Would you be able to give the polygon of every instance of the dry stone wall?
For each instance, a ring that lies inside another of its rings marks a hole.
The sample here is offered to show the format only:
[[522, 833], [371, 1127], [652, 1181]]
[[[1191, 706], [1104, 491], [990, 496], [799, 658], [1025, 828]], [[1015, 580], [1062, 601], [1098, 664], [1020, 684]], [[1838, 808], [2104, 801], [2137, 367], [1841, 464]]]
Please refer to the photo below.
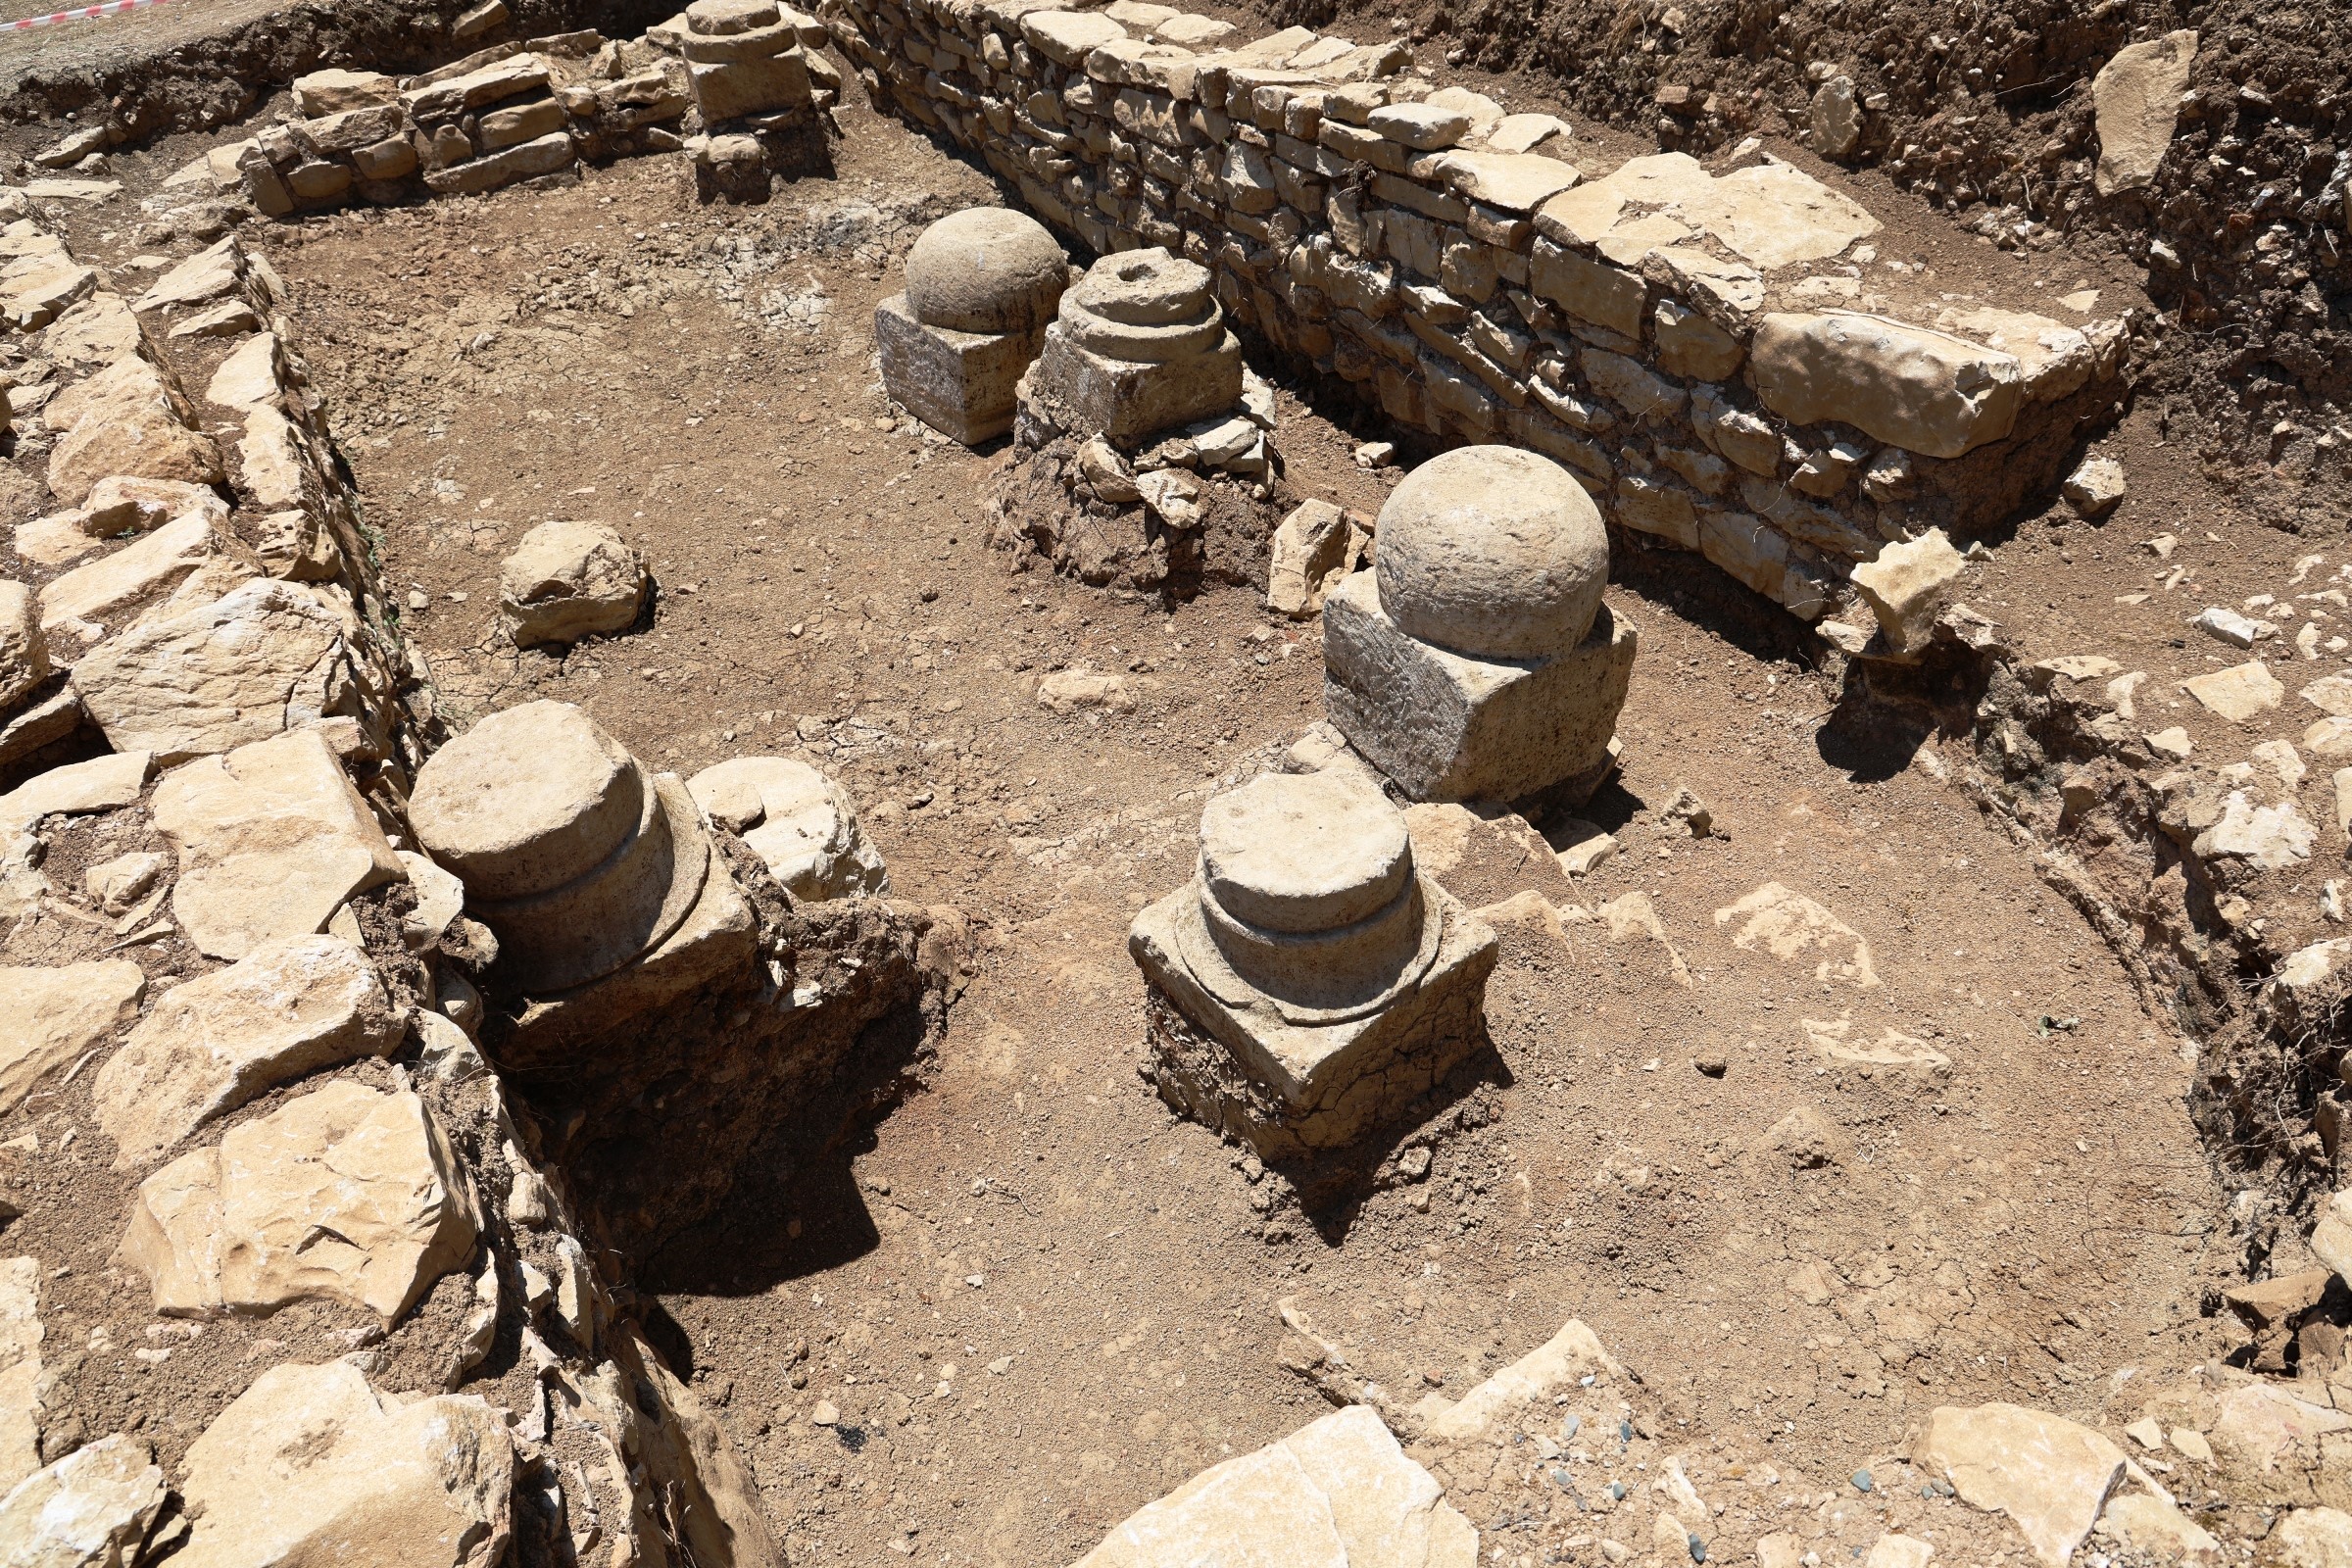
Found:
[[2083, 426], [2111, 413], [2122, 393], [2123, 320], [2073, 327], [2041, 317], [1866, 291], [1855, 258], [1881, 225], [1860, 204], [1782, 162], [1752, 154], [1712, 172], [1682, 153], [1639, 158], [1596, 179], [1564, 160], [1564, 125], [1412, 76], [1402, 44], [1360, 45], [1296, 28], [1237, 44], [1231, 24], [1129, 0], [1089, 11], [1052, 0], [830, 0], [822, 14], [873, 100], [981, 159], [1037, 214], [1100, 253], [1158, 245], [1213, 269], [1218, 297], [1236, 320], [1438, 441], [1520, 444], [1568, 464], [1619, 527], [1706, 558], [1809, 621], [1842, 599], [1849, 570], [1889, 540], [1984, 526], [2058, 479]]
[[[732, 1153], [826, 1096], [842, 1061], [886, 1015], [936, 1024], [944, 921], [872, 900], [800, 906], [775, 878], [841, 879], [841, 867], [773, 866], [733, 832], [803, 803], [726, 798], [718, 826], [674, 776], [658, 775], [682, 915], [601, 965], [594, 985], [531, 996], [460, 876], [421, 853], [428, 756], [446, 740], [427, 671], [386, 611], [370, 541], [266, 262], [228, 236], [126, 298], [10, 191], [0, 193], [0, 352], [11, 380], [0, 487], [51, 509], [17, 527], [0, 602], [0, 1556], [54, 1564], [387, 1560], [428, 1568], [571, 1563], [766, 1564], [780, 1560], [751, 1481], [719, 1422], [650, 1349], [628, 1305], [626, 1248], [723, 1197]], [[881, 880], [844, 800], [826, 802], [854, 888]]]

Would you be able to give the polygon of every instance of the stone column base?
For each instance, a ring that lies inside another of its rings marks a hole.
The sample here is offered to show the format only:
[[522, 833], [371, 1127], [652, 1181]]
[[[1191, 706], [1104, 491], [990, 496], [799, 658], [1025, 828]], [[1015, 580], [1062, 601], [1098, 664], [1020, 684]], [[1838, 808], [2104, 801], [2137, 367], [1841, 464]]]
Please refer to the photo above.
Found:
[[885, 300], [875, 311], [875, 331], [883, 379], [889, 394], [923, 422], [970, 448], [1006, 433], [1013, 423], [1016, 384], [1038, 352], [1041, 333], [977, 334], [925, 324], [915, 318], [903, 293]]

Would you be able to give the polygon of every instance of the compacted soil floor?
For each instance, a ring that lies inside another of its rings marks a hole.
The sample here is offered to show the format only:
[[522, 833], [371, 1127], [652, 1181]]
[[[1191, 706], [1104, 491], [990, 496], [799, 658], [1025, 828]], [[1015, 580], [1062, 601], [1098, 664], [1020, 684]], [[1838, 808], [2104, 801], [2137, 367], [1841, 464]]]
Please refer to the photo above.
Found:
[[[1293, 1298], [1390, 1390], [1458, 1392], [1582, 1316], [1694, 1444], [1765, 1452], [1820, 1481], [1895, 1450], [1933, 1404], [2005, 1398], [2095, 1415], [2134, 1368], [2212, 1354], [2211, 1290], [2235, 1268], [2225, 1204], [2183, 1107], [2191, 1046], [2139, 1003], [2098, 939], [1928, 757], [1858, 767], [1821, 730], [1840, 699], [1785, 629], [1695, 560], [1633, 574], [1609, 599], [1642, 635], [1617, 779], [1585, 812], [1620, 844], [1580, 882], [1505, 827], [1434, 818], [1424, 859], [1472, 906], [1538, 891], [1514, 906], [1487, 1004], [1493, 1052], [1399, 1143], [1432, 1147], [1351, 1200], [1302, 1210], [1283, 1180], [1167, 1110], [1139, 1076], [1143, 990], [1123, 944], [1133, 913], [1188, 877], [1205, 797], [1266, 764], [1321, 715], [1318, 634], [1228, 587], [1174, 605], [1087, 587], [990, 548], [984, 507], [1003, 457], [946, 444], [889, 408], [876, 373], [870, 318], [924, 221], [996, 195], [984, 176], [860, 107], [844, 109], [834, 175], [784, 186], [764, 209], [697, 208], [678, 159], [615, 165], [565, 188], [313, 220], [251, 236], [290, 282], [295, 328], [382, 541], [387, 583], [454, 724], [533, 698], [579, 702], [652, 764], [685, 773], [746, 752], [801, 754], [836, 771], [859, 803], [901, 900], [959, 907], [978, 930], [978, 969], [953, 1009], [934, 1079], [831, 1163], [762, 1184], [631, 1270], [675, 1323], [665, 1338], [734, 1425], [796, 1561], [1043, 1563], [1079, 1556], [1111, 1523], [1208, 1463], [1286, 1434], [1325, 1406], [1284, 1364], [1279, 1301]], [[2170, 683], [2208, 666], [2187, 613], [2283, 585], [2302, 545], [2237, 515], [2138, 411], [2107, 440], [2140, 488], [2100, 530], [2051, 510], [2000, 543], [1974, 601], [2047, 655], [2106, 652]], [[661, 590], [647, 627], [557, 657], [516, 653], [494, 632], [498, 564], [527, 527], [557, 515], [609, 521], [649, 554]], [[1375, 512], [1398, 470], [1363, 471], [1348, 455], [1378, 426], [1301, 400], [1278, 364], [1258, 364], [1280, 385], [1288, 489]], [[1776, 945], [1733, 906], [1776, 882], [1835, 916]], [[1036, 700], [1041, 676], [1066, 666], [1123, 675], [1121, 703], [1057, 713]], [[74, 220], [90, 256], [122, 262], [139, 248], [129, 195]], [[1859, 1070], [1833, 1050], [1883, 1046], [1919, 1065]], [[1712, 813], [1706, 838], [1662, 809], [1687, 789]], [[2147, 580], [2189, 561], [2208, 600]], [[2103, 264], [2045, 258], [2063, 285]], [[2182, 539], [2170, 563], [2138, 545], [2161, 530]]]

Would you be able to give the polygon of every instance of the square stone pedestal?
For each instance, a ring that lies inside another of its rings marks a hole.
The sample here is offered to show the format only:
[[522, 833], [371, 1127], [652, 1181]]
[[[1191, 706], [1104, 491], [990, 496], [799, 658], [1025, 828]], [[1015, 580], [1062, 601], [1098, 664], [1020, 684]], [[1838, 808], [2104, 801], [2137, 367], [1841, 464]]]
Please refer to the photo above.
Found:
[[1519, 802], [1547, 793], [1578, 805], [1606, 775], [1615, 721], [1626, 697], [1639, 638], [1632, 626], [1616, 621], [1605, 605], [1583, 644], [1563, 655], [1530, 662], [1469, 658], [1419, 641], [1398, 630], [1380, 607], [1373, 570], [1351, 573], [1328, 594], [1323, 613], [1326, 710], [1332, 723], [1412, 800]]
[[890, 395], [927, 424], [971, 448], [1007, 432], [1013, 420], [1016, 384], [1038, 352], [1040, 333], [976, 334], [924, 324], [915, 318], [903, 294], [886, 299], [876, 310], [875, 328], [883, 378]]
[[1186, 359], [1159, 364], [1114, 359], [1079, 344], [1057, 321], [1050, 326], [1030, 382], [1053, 410], [1076, 421], [1067, 427], [1083, 432], [1099, 432], [1115, 442], [1131, 442], [1157, 431], [1233, 410], [1242, 397], [1243, 359], [1238, 339], [1229, 328], [1215, 347]]
[[1351, 1145], [1406, 1110], [1483, 1043], [1483, 992], [1498, 956], [1496, 935], [1425, 877], [1422, 893], [1443, 910], [1444, 925], [1435, 958], [1415, 986], [1364, 1016], [1338, 1023], [1305, 1024], [1291, 1022], [1275, 1000], [1257, 994], [1237, 1002], [1214, 995], [1197, 978], [1181, 953], [1179, 927], [1193, 924], [1192, 943], [1205, 941], [1197, 881], [1145, 908], [1132, 927], [1128, 947], [1148, 981], [1149, 1073], [1171, 1105], [1207, 1126], [1243, 1140], [1267, 1160], [1294, 1160]]

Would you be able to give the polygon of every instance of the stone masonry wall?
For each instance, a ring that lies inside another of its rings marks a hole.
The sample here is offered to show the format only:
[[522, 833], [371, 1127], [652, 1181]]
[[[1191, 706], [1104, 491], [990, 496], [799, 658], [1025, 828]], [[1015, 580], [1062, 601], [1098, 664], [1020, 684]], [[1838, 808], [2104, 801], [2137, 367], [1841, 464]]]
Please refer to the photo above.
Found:
[[1861, 280], [1861, 249], [1882, 225], [1855, 202], [1782, 162], [1752, 154], [1714, 173], [1681, 153], [1638, 159], [1596, 180], [1556, 156], [1564, 126], [1411, 76], [1402, 44], [1360, 45], [1296, 28], [1235, 46], [1230, 24], [1128, 0], [1091, 11], [1057, 0], [829, 0], [822, 13], [874, 101], [984, 161], [1031, 210], [1098, 252], [1161, 245], [1214, 269], [1220, 300], [1241, 323], [1439, 442], [1508, 442], [1567, 464], [1617, 525], [1703, 556], [1808, 621], [1840, 601], [1850, 566], [1926, 528], [1982, 529], [2056, 480], [2082, 436], [2121, 399], [2125, 326], [1950, 306], [1931, 290]]

